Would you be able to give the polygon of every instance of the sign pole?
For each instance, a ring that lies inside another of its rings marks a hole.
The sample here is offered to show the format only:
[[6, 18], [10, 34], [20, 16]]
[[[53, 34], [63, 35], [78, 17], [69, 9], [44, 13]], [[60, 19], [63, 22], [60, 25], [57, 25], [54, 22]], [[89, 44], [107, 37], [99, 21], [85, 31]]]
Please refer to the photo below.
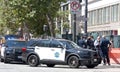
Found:
[[73, 25], [74, 23], [73, 28], [73, 41], [76, 42], [77, 42], [76, 39], [76, 13], [80, 11], [80, 4], [79, 0], [69, 0], [71, 1], [70, 4], [71, 10], [71, 14], [73, 14], [74, 18], [73, 23], [74, 21]]
[[76, 12], [74, 15], [74, 32], [73, 36], [74, 38], [74, 42], [76, 42]]
[[87, 35], [87, 19], [88, 7], [88, 0], [85, 0], [85, 21], [84, 30], [86, 37]]

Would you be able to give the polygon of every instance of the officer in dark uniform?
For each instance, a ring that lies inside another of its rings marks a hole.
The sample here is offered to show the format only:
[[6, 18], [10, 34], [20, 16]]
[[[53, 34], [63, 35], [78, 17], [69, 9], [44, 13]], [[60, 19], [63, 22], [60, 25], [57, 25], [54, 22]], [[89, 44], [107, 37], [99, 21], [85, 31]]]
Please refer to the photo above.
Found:
[[87, 48], [86, 39], [87, 38], [83, 36], [82, 38], [78, 40], [78, 44], [80, 47]]
[[101, 41], [100, 42], [100, 48], [101, 48], [103, 55], [102, 53], [103, 57], [102, 55], [104, 64], [105, 66], [107, 61], [108, 65], [110, 65], [109, 52], [110, 41], [107, 39], [106, 38], [103, 34]]

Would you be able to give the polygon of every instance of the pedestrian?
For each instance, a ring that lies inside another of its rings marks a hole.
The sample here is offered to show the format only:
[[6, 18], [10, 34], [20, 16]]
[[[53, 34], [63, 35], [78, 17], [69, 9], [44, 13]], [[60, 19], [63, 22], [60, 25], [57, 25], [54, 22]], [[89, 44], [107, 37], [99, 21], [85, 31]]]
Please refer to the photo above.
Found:
[[[95, 51], [97, 51], [97, 52], [100, 57], [101, 58], [102, 58], [102, 52], [100, 46], [100, 41], [101, 37], [99, 35], [96, 40], [94, 42]], [[100, 64], [101, 62], [101, 61], [100, 59]]]
[[93, 36], [89, 36], [87, 39], [87, 48], [89, 49], [93, 49], [94, 51], [94, 40]]
[[106, 65], [106, 62], [109, 66], [110, 65], [109, 52], [110, 41], [107, 39], [105, 39], [107, 38], [103, 35], [100, 41], [100, 46], [102, 53], [102, 57], [104, 65]]
[[87, 48], [86, 39], [87, 38], [83, 36], [78, 40], [78, 44], [80, 47]]

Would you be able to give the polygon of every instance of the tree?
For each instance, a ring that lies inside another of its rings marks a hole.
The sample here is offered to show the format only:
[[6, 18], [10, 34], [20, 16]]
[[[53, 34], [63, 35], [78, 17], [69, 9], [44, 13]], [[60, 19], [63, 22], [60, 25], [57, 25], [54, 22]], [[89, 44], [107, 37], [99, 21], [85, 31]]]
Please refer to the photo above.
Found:
[[[58, 9], [59, 10], [61, 2], [65, 2], [65, 0], [0, 0], [2, 1], [4, 6], [6, 6], [4, 10], [4, 8], [1, 9], [3, 9], [2, 14], [3, 12], [2, 16], [3, 15], [4, 22], [9, 28], [14, 29], [11, 31], [18, 30], [13, 28], [17, 28], [21, 26], [21, 29], [24, 25], [24, 24], [28, 27], [29, 31], [35, 35], [40, 35], [44, 33], [43, 30], [43, 26], [44, 24], [48, 24], [50, 31], [50, 35], [54, 37], [55, 36], [54, 29], [54, 18], [56, 17], [57, 13]], [[15, 27], [16, 26], [18, 27]]]
[[70, 27], [68, 17], [70, 13], [70, 11], [68, 10], [64, 11], [58, 11], [57, 14], [57, 21], [60, 22], [61, 22], [62, 19], [63, 21], [62, 26], [63, 30], [64, 30], [68, 29], [69, 31]]

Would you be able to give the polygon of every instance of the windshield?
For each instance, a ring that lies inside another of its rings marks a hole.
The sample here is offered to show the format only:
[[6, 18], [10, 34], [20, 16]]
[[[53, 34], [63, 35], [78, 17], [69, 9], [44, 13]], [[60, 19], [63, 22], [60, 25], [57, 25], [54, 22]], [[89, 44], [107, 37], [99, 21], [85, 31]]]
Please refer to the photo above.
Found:
[[75, 48], [80, 48], [77, 44], [72, 41], [65, 41], [61, 40], [60, 42], [68, 49]]
[[11, 47], [17, 47], [15, 46], [21, 47], [26, 46], [26, 41], [7, 41], [5, 45]]

